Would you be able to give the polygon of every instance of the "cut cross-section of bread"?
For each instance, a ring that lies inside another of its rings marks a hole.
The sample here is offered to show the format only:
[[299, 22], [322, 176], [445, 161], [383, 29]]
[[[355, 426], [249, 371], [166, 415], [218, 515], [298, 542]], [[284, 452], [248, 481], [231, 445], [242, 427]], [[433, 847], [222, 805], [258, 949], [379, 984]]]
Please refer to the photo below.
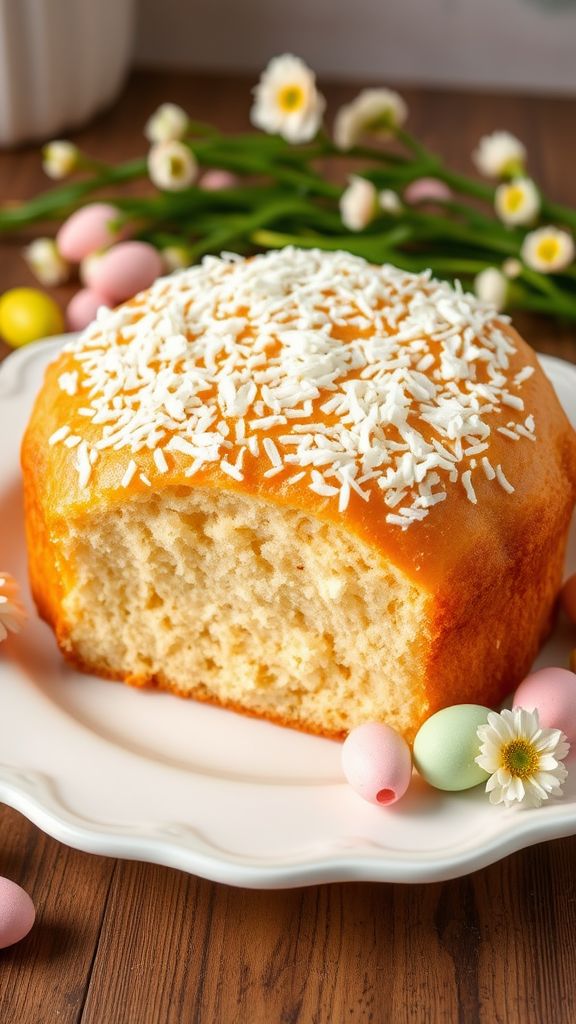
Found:
[[[88, 524], [71, 525], [62, 546], [68, 563], [76, 567], [74, 584], [63, 601], [63, 613], [72, 626], [65, 642], [80, 660], [103, 674], [127, 676], [135, 684], [153, 681], [184, 694], [244, 709], [316, 731], [340, 734], [365, 719], [386, 717], [401, 729], [410, 730], [426, 702], [424, 675], [430, 628], [426, 597], [399, 572], [343, 530], [297, 511], [287, 512], [241, 496], [198, 490], [186, 495], [171, 492], [138, 500], [92, 516]], [[110, 608], [115, 610], [111, 629]]]
[[103, 314], [49, 369], [24, 440], [22, 453], [32, 585], [40, 611], [53, 626], [63, 652], [83, 668], [137, 685], [152, 685], [329, 736], [340, 736], [363, 721], [384, 720], [411, 738], [423, 720], [442, 706], [463, 702], [497, 704], [526, 673], [551, 623], [576, 489], [576, 437], [533, 353], [502, 317], [445, 284], [370, 265], [349, 255], [288, 250], [247, 261], [216, 260], [162, 281], [119, 310]]

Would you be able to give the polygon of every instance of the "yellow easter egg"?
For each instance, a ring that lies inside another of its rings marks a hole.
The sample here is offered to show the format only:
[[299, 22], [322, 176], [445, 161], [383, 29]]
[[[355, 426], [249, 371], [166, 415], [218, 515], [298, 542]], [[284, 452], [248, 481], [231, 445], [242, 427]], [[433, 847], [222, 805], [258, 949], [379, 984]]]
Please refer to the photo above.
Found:
[[64, 320], [61, 310], [52, 298], [40, 290], [31, 288], [15, 288], [4, 293], [0, 299], [0, 334], [9, 345], [17, 348], [44, 337], [61, 333], [64, 329]]

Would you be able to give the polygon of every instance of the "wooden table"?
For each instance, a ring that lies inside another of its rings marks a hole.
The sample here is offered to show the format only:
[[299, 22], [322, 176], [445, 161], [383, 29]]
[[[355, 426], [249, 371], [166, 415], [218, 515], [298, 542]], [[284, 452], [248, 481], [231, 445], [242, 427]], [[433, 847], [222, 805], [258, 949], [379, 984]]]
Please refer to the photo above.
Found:
[[[0, 873], [20, 882], [33, 895], [38, 911], [36, 927], [24, 942], [0, 954], [0, 1024], [237, 1024], [342, 1024], [346, 1022], [427, 1022], [568, 1024], [576, 1019], [576, 837], [528, 849], [474, 875], [443, 884], [413, 885], [336, 884], [293, 891], [263, 892], [227, 888], [168, 869], [80, 854], [53, 841], [9, 808], [0, 808]], [[503, 126], [519, 134], [529, 146], [531, 171], [556, 198], [576, 205], [574, 102], [405, 89], [415, 130], [460, 168], [469, 168], [469, 154], [481, 133]], [[247, 126], [249, 81], [138, 73], [116, 107], [77, 136], [83, 147], [100, 158], [128, 157], [142, 152], [141, 124], [158, 103], [168, 98], [181, 103], [195, 115], [235, 130]], [[36, 149], [0, 156], [0, 197], [22, 198], [45, 186]], [[522, 317], [520, 327], [536, 348], [576, 361], [576, 330]], [[0, 288], [31, 282], [13, 242], [0, 245]], [[352, 89], [336, 86], [326, 91], [335, 105], [351, 95]]]

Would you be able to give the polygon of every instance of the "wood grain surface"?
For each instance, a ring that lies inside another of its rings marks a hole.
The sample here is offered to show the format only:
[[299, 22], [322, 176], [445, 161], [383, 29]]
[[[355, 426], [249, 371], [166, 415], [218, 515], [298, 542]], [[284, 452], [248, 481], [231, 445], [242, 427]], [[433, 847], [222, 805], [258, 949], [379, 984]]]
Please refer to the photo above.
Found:
[[[165, 868], [84, 855], [49, 839], [15, 811], [0, 806], [0, 872], [25, 886], [36, 902], [38, 923], [22, 943], [0, 953], [0, 1024], [294, 1024], [457, 1022], [461, 1024], [572, 1024], [576, 1019], [576, 837], [529, 848], [472, 876], [438, 885], [338, 884], [266, 893], [224, 887]], [[502, 127], [518, 133], [529, 146], [531, 170], [556, 199], [576, 205], [574, 101], [406, 90], [413, 128], [457, 166], [469, 170], [469, 155], [481, 133]], [[133, 76], [120, 102], [75, 138], [97, 158], [128, 158], [142, 152], [141, 127], [147, 115], [164, 99], [180, 102], [196, 116], [236, 130], [247, 126], [250, 81], [140, 72]], [[0, 155], [0, 198], [25, 198], [45, 186], [35, 148]], [[576, 330], [525, 316], [517, 321], [526, 338], [538, 349], [576, 361]], [[0, 289], [33, 282], [20, 257], [21, 242], [2, 240], [0, 244]], [[351, 87], [334, 86], [326, 91], [334, 105], [350, 97]], [[63, 302], [70, 290], [62, 287], [53, 293]]]

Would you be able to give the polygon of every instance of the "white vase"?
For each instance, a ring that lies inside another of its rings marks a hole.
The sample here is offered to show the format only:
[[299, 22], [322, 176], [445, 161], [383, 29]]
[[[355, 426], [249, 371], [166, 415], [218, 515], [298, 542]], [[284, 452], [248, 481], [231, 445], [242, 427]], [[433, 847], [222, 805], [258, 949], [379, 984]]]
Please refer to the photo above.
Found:
[[80, 125], [113, 100], [121, 88], [129, 63], [133, 38], [134, 0], [0, 0], [0, 146], [8, 146], [27, 141], [52, 138]]

